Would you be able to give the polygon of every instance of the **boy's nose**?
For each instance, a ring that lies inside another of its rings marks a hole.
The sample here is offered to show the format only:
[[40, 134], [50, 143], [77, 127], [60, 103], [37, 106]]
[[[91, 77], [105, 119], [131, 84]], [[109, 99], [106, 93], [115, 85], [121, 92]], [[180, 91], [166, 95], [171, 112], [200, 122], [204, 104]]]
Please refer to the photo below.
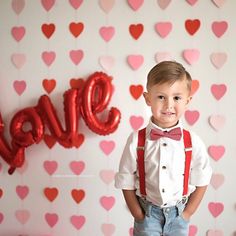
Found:
[[169, 109], [173, 108], [173, 101], [171, 99], [167, 99], [166, 102], [166, 107]]

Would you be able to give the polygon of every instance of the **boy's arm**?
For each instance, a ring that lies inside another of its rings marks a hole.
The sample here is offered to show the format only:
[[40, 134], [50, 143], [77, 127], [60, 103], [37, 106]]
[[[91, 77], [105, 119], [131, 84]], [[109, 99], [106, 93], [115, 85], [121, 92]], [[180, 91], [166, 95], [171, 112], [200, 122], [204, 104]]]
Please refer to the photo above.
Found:
[[123, 192], [124, 197], [127, 205], [133, 217], [138, 220], [143, 220], [145, 216], [145, 215], [138, 201], [136, 194], [135, 195], [135, 190], [122, 190]]
[[207, 187], [208, 186], [197, 186], [195, 191], [190, 195], [186, 206], [184, 210], [182, 215], [184, 219], [185, 219], [189, 220], [192, 215], [194, 214], [198, 207], [206, 191]]

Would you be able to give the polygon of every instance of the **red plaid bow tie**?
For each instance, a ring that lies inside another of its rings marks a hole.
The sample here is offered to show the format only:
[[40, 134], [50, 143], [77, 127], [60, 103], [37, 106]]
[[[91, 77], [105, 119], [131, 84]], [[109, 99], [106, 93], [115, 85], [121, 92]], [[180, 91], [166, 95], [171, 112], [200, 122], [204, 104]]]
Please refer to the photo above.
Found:
[[176, 140], [180, 140], [182, 136], [182, 133], [180, 128], [175, 128], [169, 131], [163, 131], [159, 129], [152, 129], [150, 133], [150, 136], [151, 140], [156, 140], [162, 137], [165, 137], [170, 138]]

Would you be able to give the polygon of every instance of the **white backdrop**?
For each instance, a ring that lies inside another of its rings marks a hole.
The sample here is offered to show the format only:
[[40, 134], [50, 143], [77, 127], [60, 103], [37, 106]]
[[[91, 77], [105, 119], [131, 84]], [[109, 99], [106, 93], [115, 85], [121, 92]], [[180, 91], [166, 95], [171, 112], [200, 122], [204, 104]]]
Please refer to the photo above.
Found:
[[173, 59], [181, 62], [192, 75], [194, 97], [183, 121], [190, 128], [200, 135], [206, 143], [214, 172], [211, 184], [199, 210], [192, 218], [189, 235], [232, 236], [236, 235], [235, 217], [236, 213], [235, 172], [235, 153], [236, 149], [234, 144], [236, 95], [235, 94], [236, 80], [234, 71], [236, 58], [236, 23], [235, 18], [236, 2], [232, 0], [207, 0], [203, 1], [191, 0], [70, 0], [0, 0], [0, 109], [4, 124], [4, 136], [10, 145], [11, 139], [9, 128], [10, 122], [15, 113], [23, 108], [35, 106], [40, 96], [46, 94], [50, 97], [60, 119], [64, 125], [63, 93], [97, 71], [102, 71], [113, 77], [114, 93], [109, 105], [118, 108], [123, 116], [117, 130], [109, 136], [100, 136], [89, 130], [82, 119], [79, 120], [79, 130], [86, 138], [79, 149], [64, 148], [57, 143], [41, 142], [26, 148], [26, 160], [23, 167], [8, 175], [8, 164], [0, 157], [0, 236], [21, 234], [38, 235], [45, 234], [57, 236], [72, 235], [86, 236], [91, 235], [119, 236], [132, 235], [132, 219], [126, 208], [121, 192], [115, 189], [113, 180], [126, 139], [130, 132], [147, 124], [150, 114], [141, 95], [145, 88], [146, 74], [155, 63], [165, 59]]

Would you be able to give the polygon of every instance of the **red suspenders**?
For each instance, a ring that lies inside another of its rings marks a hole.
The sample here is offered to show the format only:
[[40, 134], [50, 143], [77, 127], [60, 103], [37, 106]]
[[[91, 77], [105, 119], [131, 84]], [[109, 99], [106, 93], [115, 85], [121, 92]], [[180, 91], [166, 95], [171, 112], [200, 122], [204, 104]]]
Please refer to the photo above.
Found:
[[[145, 144], [146, 128], [139, 130], [138, 135], [137, 157], [137, 161], [139, 176], [140, 187], [140, 191], [141, 195], [146, 196], [145, 177], [145, 167], [144, 160]], [[191, 137], [189, 131], [185, 130], [183, 130], [183, 136], [185, 151], [185, 166], [184, 175], [183, 192], [183, 196], [187, 195], [188, 191], [188, 186], [190, 169], [192, 152], [192, 148]]]

